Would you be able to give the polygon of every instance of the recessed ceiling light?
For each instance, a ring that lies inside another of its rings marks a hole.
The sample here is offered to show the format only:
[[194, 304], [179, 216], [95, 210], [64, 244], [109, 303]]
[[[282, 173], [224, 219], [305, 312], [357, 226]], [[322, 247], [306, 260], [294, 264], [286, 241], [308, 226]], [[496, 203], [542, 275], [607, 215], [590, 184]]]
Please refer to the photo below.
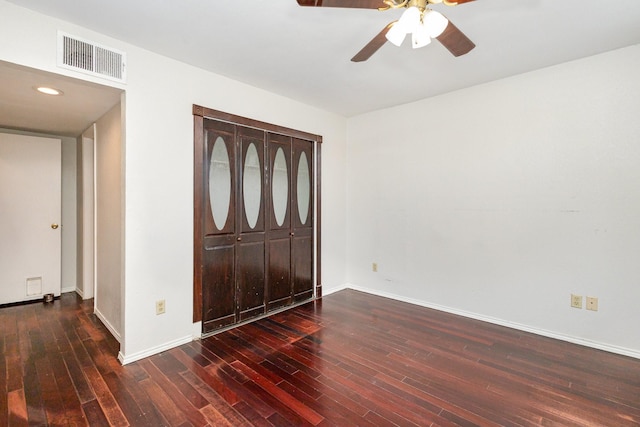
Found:
[[61, 90], [50, 87], [42, 86], [38, 86], [40, 87], [34, 87], [34, 89], [41, 93], [49, 95], [60, 96], [64, 94]]

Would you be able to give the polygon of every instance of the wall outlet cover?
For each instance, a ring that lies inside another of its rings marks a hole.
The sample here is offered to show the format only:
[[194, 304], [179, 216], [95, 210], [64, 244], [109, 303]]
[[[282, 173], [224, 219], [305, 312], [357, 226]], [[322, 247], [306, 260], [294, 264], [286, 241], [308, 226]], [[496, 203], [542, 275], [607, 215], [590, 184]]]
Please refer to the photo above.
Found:
[[581, 309], [582, 307], [582, 296], [580, 295], [571, 294], [571, 307]]
[[166, 310], [165, 300], [159, 300], [157, 301], [156, 302], [156, 313], [157, 315], [164, 314]]

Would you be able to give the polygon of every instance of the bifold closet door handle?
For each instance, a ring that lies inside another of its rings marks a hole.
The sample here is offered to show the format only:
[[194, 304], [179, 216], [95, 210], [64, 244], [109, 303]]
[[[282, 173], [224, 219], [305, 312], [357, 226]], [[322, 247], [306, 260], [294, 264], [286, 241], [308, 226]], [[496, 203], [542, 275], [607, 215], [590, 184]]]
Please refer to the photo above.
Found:
[[51, 228], [55, 230], [56, 229], [60, 226], [59, 225], [55, 223], [52, 223], [51, 226]]

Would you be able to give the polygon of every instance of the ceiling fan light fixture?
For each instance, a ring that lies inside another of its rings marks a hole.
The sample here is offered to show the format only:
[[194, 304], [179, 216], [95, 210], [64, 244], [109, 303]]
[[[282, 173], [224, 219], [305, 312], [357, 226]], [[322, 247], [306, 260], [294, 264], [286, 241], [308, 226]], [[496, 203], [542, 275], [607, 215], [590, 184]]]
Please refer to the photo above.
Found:
[[439, 43], [455, 57], [465, 55], [475, 48], [475, 44], [459, 29], [439, 13], [432, 11], [428, 6], [440, 4], [450, 6], [472, 2], [476, 0], [297, 0], [299, 6], [362, 9], [372, 9], [380, 11], [393, 10], [400, 10], [402, 13], [399, 19], [388, 24], [367, 43], [350, 61], [355, 62], [362, 62], [367, 60], [383, 46], [388, 42], [397, 46], [401, 46], [407, 34], [411, 33], [413, 47], [417, 48], [429, 44], [432, 38], [436, 38]]
[[397, 21], [392, 26], [387, 32], [385, 36], [387, 40], [396, 46], [400, 47], [405, 38], [406, 33], [401, 27]]
[[413, 33], [421, 23], [421, 17], [422, 13], [418, 7], [412, 6], [404, 11], [397, 24], [406, 34]]
[[430, 35], [429, 30], [422, 22], [412, 34], [412, 46], [414, 49], [419, 48], [426, 46], [431, 43], [431, 39]]
[[404, 11], [399, 20], [394, 23], [385, 36], [389, 42], [397, 46], [401, 46], [407, 34], [412, 34], [412, 48], [418, 48], [423, 47], [431, 43], [431, 38], [437, 38], [446, 28], [448, 24], [448, 20], [443, 15], [428, 8], [422, 11], [417, 7], [411, 6]]
[[424, 26], [429, 30], [429, 34], [432, 38], [436, 38], [442, 34], [447, 27], [449, 21], [441, 13], [428, 9], [424, 10], [423, 20]]

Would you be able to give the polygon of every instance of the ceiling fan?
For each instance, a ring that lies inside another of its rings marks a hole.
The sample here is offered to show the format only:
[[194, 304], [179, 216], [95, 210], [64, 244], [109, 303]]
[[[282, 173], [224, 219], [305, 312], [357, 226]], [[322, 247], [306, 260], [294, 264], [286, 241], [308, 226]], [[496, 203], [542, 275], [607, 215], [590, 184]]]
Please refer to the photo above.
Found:
[[407, 34], [411, 34], [413, 48], [423, 47], [430, 43], [432, 38], [436, 39], [456, 57], [466, 54], [474, 48], [475, 44], [452, 23], [439, 12], [431, 10], [427, 5], [443, 3], [448, 6], [454, 6], [475, 0], [458, 0], [454, 1], [446, 0], [297, 0], [299, 6], [356, 8], [384, 10], [406, 8], [399, 20], [390, 23], [350, 60], [354, 62], [366, 61], [381, 47], [388, 41], [400, 47]]

